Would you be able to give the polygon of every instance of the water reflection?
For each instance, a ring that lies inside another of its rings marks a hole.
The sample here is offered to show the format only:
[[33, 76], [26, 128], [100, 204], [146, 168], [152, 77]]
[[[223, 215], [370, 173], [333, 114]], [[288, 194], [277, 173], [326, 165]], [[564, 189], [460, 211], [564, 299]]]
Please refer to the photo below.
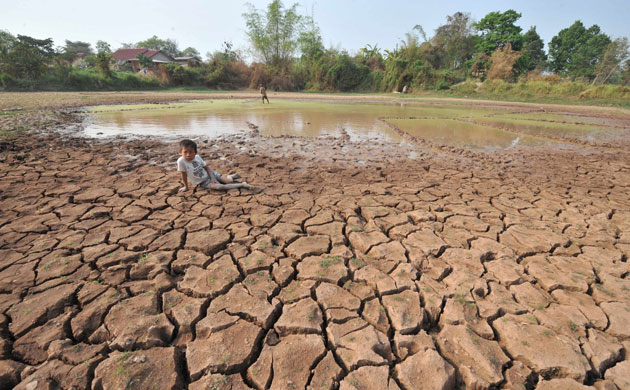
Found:
[[262, 134], [268, 136], [279, 136], [286, 135], [304, 137], [341, 136], [345, 131], [352, 140], [380, 139], [392, 142], [400, 142], [402, 137], [387, 124], [389, 123], [410, 134], [443, 144], [461, 146], [478, 149], [490, 149], [505, 148], [521, 145], [535, 146], [551, 142], [537, 136], [538, 132], [524, 137], [492, 127], [496, 122], [515, 122], [522, 119], [518, 117], [508, 119], [509, 108], [469, 106], [449, 104], [415, 103], [354, 103], [284, 100], [276, 99], [269, 105], [263, 105], [251, 100], [221, 100], [155, 105], [95, 107], [91, 123], [86, 127], [85, 132], [90, 137], [100, 137], [126, 135], [168, 137], [213, 137], [249, 131], [249, 124], [256, 125]]
[[412, 135], [438, 143], [458, 146], [476, 149], [500, 149], [512, 147], [517, 145], [534, 146], [539, 146], [550, 142], [545, 139], [527, 136], [522, 136], [486, 126], [449, 119], [395, 119], [389, 121], [404, 131]]

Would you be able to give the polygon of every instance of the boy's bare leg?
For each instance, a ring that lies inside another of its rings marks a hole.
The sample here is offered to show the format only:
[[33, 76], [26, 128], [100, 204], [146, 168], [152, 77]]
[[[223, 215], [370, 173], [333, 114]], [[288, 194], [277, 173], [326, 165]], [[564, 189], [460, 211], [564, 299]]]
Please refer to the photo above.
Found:
[[238, 174], [231, 174], [233, 175], [222, 176], [219, 178], [218, 179], [219, 182], [223, 184], [230, 184], [235, 182], [235, 180], [239, 179], [241, 176]]
[[217, 190], [226, 190], [240, 188], [250, 189], [251, 187], [248, 183], [244, 182], [240, 183], [229, 183], [225, 184], [219, 183], [214, 183], [210, 184], [209, 188]]

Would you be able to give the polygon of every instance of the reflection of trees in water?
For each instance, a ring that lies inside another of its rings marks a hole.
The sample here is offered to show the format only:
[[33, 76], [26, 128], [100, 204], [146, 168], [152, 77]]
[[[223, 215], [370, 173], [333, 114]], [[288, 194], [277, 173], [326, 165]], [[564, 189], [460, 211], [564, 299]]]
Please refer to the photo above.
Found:
[[106, 134], [113, 135], [122, 133], [144, 135], [201, 135], [212, 136], [235, 133], [248, 130], [247, 122], [257, 125], [263, 135], [277, 136], [288, 135], [307, 137], [340, 136], [343, 128], [353, 140], [377, 138], [398, 142], [400, 136], [378, 118], [398, 118], [397, 122], [402, 130], [436, 142], [450, 144], [506, 147], [511, 144], [517, 135], [531, 135], [521, 138], [518, 144], [533, 144], [544, 143], [535, 136], [545, 137], [550, 132], [567, 135], [581, 127], [588, 127], [584, 117], [580, 126], [568, 123], [558, 129], [559, 122], [543, 120], [545, 116], [529, 121], [527, 117], [522, 118], [509, 107], [492, 108], [484, 106], [472, 111], [470, 107], [438, 103], [433, 104], [355, 103], [286, 101], [271, 107], [250, 104], [246, 105], [238, 101], [210, 105], [197, 103], [179, 105], [175, 108], [142, 110], [105, 113], [97, 117], [94, 128]]

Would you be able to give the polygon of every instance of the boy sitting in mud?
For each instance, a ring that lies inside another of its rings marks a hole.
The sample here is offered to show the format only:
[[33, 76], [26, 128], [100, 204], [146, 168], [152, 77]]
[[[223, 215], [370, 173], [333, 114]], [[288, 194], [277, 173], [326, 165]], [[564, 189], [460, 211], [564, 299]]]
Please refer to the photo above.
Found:
[[237, 188], [243, 188], [250, 189], [251, 187], [247, 182], [236, 182], [235, 180], [241, 177], [238, 174], [222, 176], [208, 167], [205, 162], [197, 153], [197, 146], [195, 142], [189, 139], [185, 139], [180, 142], [180, 156], [177, 161], [177, 169], [181, 174], [183, 185], [178, 191], [188, 191], [188, 178], [193, 186], [199, 185], [203, 188], [207, 189], [226, 190]]

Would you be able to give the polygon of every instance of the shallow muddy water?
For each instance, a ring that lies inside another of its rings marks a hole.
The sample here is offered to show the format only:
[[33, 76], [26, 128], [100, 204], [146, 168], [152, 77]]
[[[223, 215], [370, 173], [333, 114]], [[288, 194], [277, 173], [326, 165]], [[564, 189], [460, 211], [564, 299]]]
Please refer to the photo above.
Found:
[[514, 108], [436, 103], [381, 103], [291, 100], [276, 99], [270, 104], [262, 105], [258, 99], [220, 99], [164, 104], [149, 104], [118, 106], [99, 106], [90, 108], [92, 115], [85, 128], [86, 135], [91, 137], [124, 136], [152, 136], [170, 138], [193, 137], [200, 136], [209, 138], [249, 131], [257, 127], [263, 136], [286, 136], [311, 137], [329, 136], [338, 137], [347, 133], [353, 141], [371, 139], [400, 142], [401, 136], [391, 125], [414, 136], [437, 143], [474, 149], [489, 150], [502, 149], [517, 146], [537, 146], [556, 142], [558, 137], [590, 139], [602, 134], [605, 139], [613, 133], [611, 128], [595, 119], [581, 117], [579, 123], [562, 123], [563, 115], [549, 116], [523, 110], [514, 112]]
[[542, 138], [520, 135], [477, 124], [460, 121], [452, 119], [390, 119], [388, 121], [407, 133], [436, 143], [469, 148], [472, 149], [504, 149], [519, 146], [540, 146], [552, 143], [552, 141]]

